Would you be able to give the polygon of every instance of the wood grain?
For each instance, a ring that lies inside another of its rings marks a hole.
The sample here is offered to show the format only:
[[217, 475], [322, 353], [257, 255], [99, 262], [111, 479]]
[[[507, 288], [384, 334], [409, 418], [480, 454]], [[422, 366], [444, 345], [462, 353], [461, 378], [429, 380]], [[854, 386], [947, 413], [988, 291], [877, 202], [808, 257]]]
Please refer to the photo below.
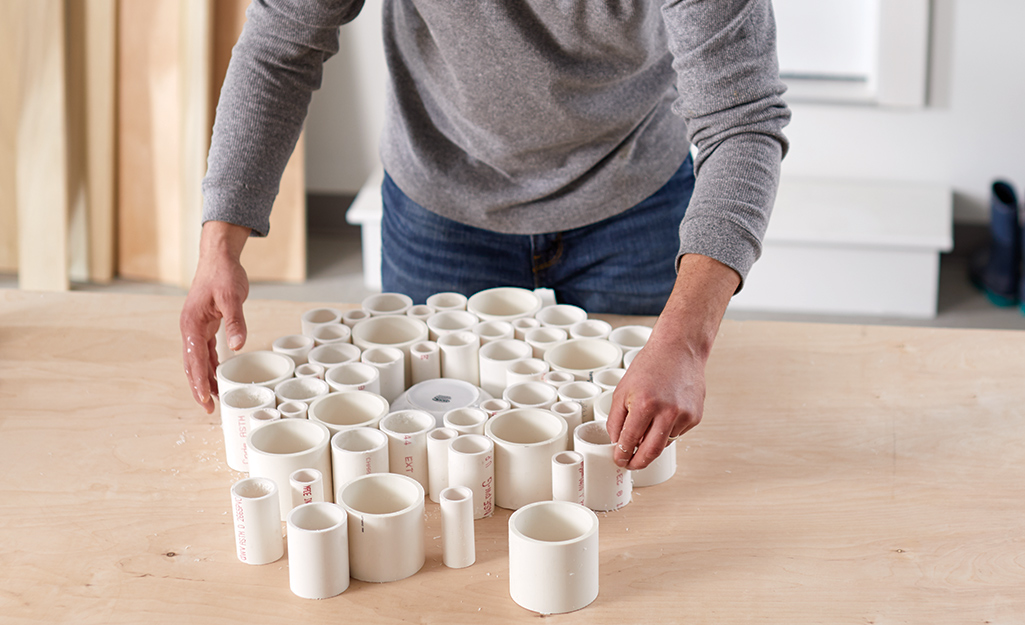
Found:
[[18, 257], [17, 200], [17, 149], [18, 125], [21, 106], [21, 66], [20, 62], [22, 42], [25, 32], [23, 27], [25, 3], [21, 0], [0, 0], [0, 57], [11, 60], [0, 64], [0, 272], [16, 274]]
[[[680, 441], [678, 474], [666, 484], [635, 490], [634, 502], [617, 512], [601, 514], [600, 594], [594, 604], [578, 612], [550, 618], [559, 623], [1019, 623], [1025, 621], [1025, 384], [1025, 332], [740, 322], [723, 323], [707, 372], [708, 394], [703, 423]], [[464, 570], [442, 566], [438, 506], [427, 503], [427, 562], [420, 574], [388, 585], [354, 582], [343, 595], [323, 601], [299, 600], [288, 591], [287, 558], [268, 566], [245, 566], [235, 559], [227, 490], [240, 475], [225, 466], [220, 427], [191, 401], [181, 368], [177, 321], [182, 298], [1, 291], [0, 301], [0, 609], [4, 622], [21, 623], [380, 623], [535, 623], [537, 617], [510, 601], [507, 574], [507, 510], [476, 523], [478, 563]], [[297, 331], [299, 314], [321, 303], [251, 301], [246, 304], [250, 350], [268, 348], [275, 337]], [[613, 324], [653, 321], [615, 317]]]

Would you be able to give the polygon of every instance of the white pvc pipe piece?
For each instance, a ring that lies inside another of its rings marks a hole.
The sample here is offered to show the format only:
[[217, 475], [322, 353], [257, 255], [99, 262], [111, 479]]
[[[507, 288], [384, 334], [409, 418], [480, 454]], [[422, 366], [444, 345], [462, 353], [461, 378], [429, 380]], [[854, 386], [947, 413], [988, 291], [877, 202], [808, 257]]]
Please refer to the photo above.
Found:
[[430, 431], [427, 435], [428, 481], [429, 486], [428, 491], [430, 499], [438, 504], [441, 500], [441, 492], [448, 487], [448, 455], [450, 443], [459, 436], [459, 432], [453, 429], [445, 427], [439, 427]]
[[663, 483], [673, 477], [677, 469], [677, 441], [673, 441], [664, 449], [660, 455], [645, 468], [631, 472], [633, 487], [638, 488], [651, 486]]
[[361, 362], [350, 362], [331, 368], [326, 374], [324, 379], [332, 390], [337, 392], [356, 391], [368, 391], [380, 395], [380, 373], [377, 367]]
[[514, 408], [492, 417], [485, 426], [486, 435], [495, 442], [496, 505], [509, 509], [516, 509], [533, 502], [552, 499], [550, 462], [553, 455], [566, 449], [567, 421], [548, 410]]
[[352, 362], [358, 362], [361, 354], [361, 349], [357, 346], [350, 343], [330, 343], [315, 347], [310, 352], [308, 356], [308, 362], [322, 366], [326, 371], [341, 364]]
[[325, 495], [323, 474], [315, 469], [298, 469], [291, 474], [289, 480], [293, 507], [309, 503], [322, 502], [326, 501]]
[[259, 428], [271, 422], [282, 418], [280, 411], [275, 408], [268, 407], [255, 410], [248, 415], [248, 428], [247, 433]]
[[225, 453], [228, 466], [236, 471], [248, 471], [248, 454], [246, 440], [248, 429], [249, 415], [258, 409], [275, 408], [274, 391], [264, 386], [248, 385], [234, 388], [221, 395], [219, 405], [222, 427], [225, 443]]
[[540, 322], [543, 327], [555, 327], [563, 329], [568, 332], [571, 326], [587, 319], [587, 313], [584, 309], [574, 305], [566, 304], [557, 304], [540, 309], [535, 315], [535, 318]]
[[614, 390], [626, 372], [626, 368], [610, 368], [597, 371], [592, 375], [591, 381], [597, 385], [605, 391]]
[[307, 356], [309, 352], [314, 346], [314, 340], [309, 336], [300, 334], [296, 334], [280, 337], [272, 343], [272, 351], [284, 354], [292, 358], [297, 366], [307, 362]]
[[272, 479], [277, 487], [282, 518], [286, 517], [292, 506], [289, 476], [298, 469], [309, 468], [319, 470], [324, 477], [326, 493], [333, 492], [330, 480], [331, 460], [329, 447], [330, 432], [324, 424], [312, 420], [296, 419], [282, 419], [268, 424], [250, 433], [247, 440], [249, 451], [249, 472], [251, 477], [266, 477]]
[[440, 336], [437, 341], [441, 354], [441, 377], [462, 380], [479, 387], [479, 360], [480, 340], [478, 336], [469, 331], [457, 331]]
[[367, 296], [361, 303], [362, 308], [371, 314], [371, 316], [404, 315], [413, 305], [413, 299], [403, 293], [385, 292]]
[[475, 563], [475, 543], [473, 493], [469, 488], [457, 486], [447, 488], [440, 493], [440, 502], [442, 526], [443, 554], [443, 563], [450, 568], [465, 568]]
[[236, 554], [240, 561], [248, 564], [259, 565], [271, 563], [281, 558], [283, 554], [283, 542], [281, 532], [281, 518], [277, 488], [274, 481], [266, 478], [245, 478], [235, 483], [231, 488], [231, 495]]
[[514, 338], [521, 340], [525, 340], [526, 333], [532, 329], [540, 327], [540, 322], [536, 319], [532, 317], [523, 317], [515, 319], [511, 322], [514, 329]]
[[548, 363], [541, 359], [530, 357], [512, 362], [508, 367], [506, 373], [506, 377], [507, 387], [521, 382], [534, 381], [543, 381], [543, 377], [549, 370]]
[[311, 335], [314, 342], [314, 346], [336, 343], [349, 343], [351, 340], [351, 328], [341, 323], [334, 323], [315, 327]]
[[573, 432], [583, 421], [582, 407], [581, 403], [574, 401], [557, 401], [551, 408], [553, 413], [563, 418], [567, 424], [567, 436], [566, 449], [572, 449], [573, 445]]
[[379, 423], [389, 411], [390, 403], [380, 395], [366, 390], [362, 391], [347, 391], [332, 393], [318, 399], [310, 407], [308, 415], [309, 420], [323, 423], [333, 434], [343, 430], [355, 427], [377, 427]]
[[[402, 385], [403, 390], [409, 387], [411, 378], [410, 363], [410, 347], [414, 344], [428, 339], [428, 327], [425, 322], [405, 315], [388, 315], [370, 318], [355, 325], [352, 330], [352, 342], [361, 349], [365, 351], [375, 347], [392, 347], [402, 351], [404, 358], [404, 373]], [[382, 378], [382, 391], [386, 388]]]
[[301, 333], [310, 337], [314, 329], [319, 326], [327, 324], [336, 324], [341, 322], [342, 316], [342, 312], [337, 309], [328, 307], [310, 309], [303, 313], [301, 320]]
[[350, 573], [353, 578], [368, 582], [391, 582], [409, 577], [421, 569], [425, 561], [424, 489], [417, 481], [404, 475], [389, 473], [375, 473], [354, 479], [340, 490], [340, 503], [348, 512]]
[[335, 433], [331, 438], [332, 474], [335, 490], [334, 501], [340, 501], [338, 492], [348, 482], [360, 476], [375, 473], [385, 473], [389, 472], [388, 435], [375, 427], [355, 427]]
[[604, 391], [596, 398], [593, 404], [593, 421], [606, 422], [611, 411], [614, 392], [614, 389]]
[[495, 477], [494, 466], [494, 442], [486, 436], [470, 434], [462, 435], [451, 441], [448, 453], [448, 482], [451, 488], [459, 486], [469, 488], [473, 496], [473, 518], [478, 519], [491, 516], [494, 511]]
[[602, 392], [601, 388], [592, 382], [582, 381], [573, 381], [558, 388], [558, 395], [559, 401], [573, 401], [581, 404], [582, 416], [582, 421], [585, 423], [594, 420], [594, 406], [595, 402]]
[[309, 404], [318, 398], [327, 395], [331, 390], [326, 381], [313, 377], [305, 377], [303, 378], [292, 378], [279, 383], [274, 389], [278, 404], [290, 401], [300, 401]]
[[341, 322], [350, 328], [350, 329], [360, 322], [370, 318], [370, 313], [360, 308], [345, 310], [342, 314]]
[[609, 336], [609, 340], [618, 346], [624, 353], [631, 350], [643, 347], [649, 339], [652, 331], [651, 327], [639, 325], [625, 325], [614, 329]]
[[507, 385], [506, 378], [506, 370], [512, 362], [531, 357], [532, 349], [527, 343], [513, 339], [502, 339], [481, 346], [479, 353], [480, 387], [492, 396], [500, 396]]
[[456, 332], [469, 331], [480, 321], [476, 315], [464, 310], [454, 309], [456, 310], [442, 310], [429, 317], [426, 322], [429, 329], [429, 338], [433, 341], [438, 341], [442, 336]]
[[380, 422], [379, 427], [389, 438], [389, 472], [407, 476], [417, 481], [425, 490], [429, 488], [429, 469], [427, 451], [427, 434], [436, 427], [436, 417], [424, 411], [412, 409], [389, 413]]
[[289, 357], [269, 350], [240, 353], [224, 361], [217, 367], [216, 372], [219, 394], [222, 395], [237, 387], [254, 384], [260, 386], [265, 386], [272, 389], [280, 382], [293, 377], [296, 363]]
[[552, 456], [552, 475], [553, 501], [566, 501], [581, 504], [585, 503], [585, 478], [583, 462], [583, 457], [578, 451], [562, 451]]
[[517, 383], [507, 387], [503, 392], [502, 398], [509, 402], [513, 408], [529, 408], [550, 409], [557, 400], [557, 388], [540, 381], [527, 381]]
[[333, 503], [320, 502], [305, 504], [295, 508], [287, 517], [287, 530], [289, 585], [292, 592], [299, 597], [309, 599], [325, 599], [342, 593], [348, 588], [350, 580], [348, 534], [348, 515], [343, 508]]
[[524, 341], [530, 345], [532, 349], [532, 354], [534, 358], [543, 359], [547, 350], [556, 345], [560, 344], [568, 339], [568, 332], [560, 328], [550, 327], [539, 327], [530, 330], [525, 333]]
[[406, 315], [420, 320], [426, 322], [427, 319], [437, 312], [433, 307], [425, 304], [411, 306], [406, 312]]
[[479, 407], [487, 413], [489, 419], [501, 412], [511, 409], [511, 404], [503, 399], [493, 398], [480, 402]]
[[602, 421], [581, 424], [574, 432], [574, 450], [582, 455], [584, 464], [585, 506], [595, 511], [608, 511], [620, 509], [630, 503], [632, 494], [632, 481], [629, 471], [616, 465], [613, 458], [615, 446], [611, 440]]
[[514, 329], [511, 323], [506, 321], [482, 321], [472, 327], [471, 331], [479, 336], [483, 345], [493, 341], [505, 339], [513, 339], [515, 335]]
[[412, 386], [429, 379], [436, 379], [441, 377], [441, 353], [438, 344], [432, 341], [423, 341], [410, 346]]
[[569, 334], [570, 338], [586, 338], [607, 339], [612, 330], [611, 324], [603, 320], [593, 319], [587, 319], [574, 324], [569, 329]]
[[407, 389], [405, 384], [406, 358], [402, 350], [394, 347], [371, 347], [363, 352], [361, 356], [361, 362], [378, 369], [380, 393], [385, 399], [392, 403]]
[[467, 297], [461, 293], [453, 292], [441, 292], [433, 294], [426, 299], [426, 304], [437, 311], [458, 310], [466, 310]]
[[577, 379], [571, 374], [564, 371], [548, 371], [542, 378], [543, 381], [557, 388], [557, 389], [566, 384], [574, 381]]
[[633, 361], [640, 352], [642, 348], [636, 348], [630, 350], [624, 354], [623, 363], [624, 368], [628, 369]]
[[609, 341], [602, 339], [571, 339], [549, 349], [545, 353], [544, 358], [552, 370], [559, 370], [572, 373], [577, 380], [585, 381], [590, 379], [592, 374], [596, 371], [607, 368], [619, 368], [622, 363], [622, 353], [621, 349]]
[[305, 402], [301, 401], [287, 401], [278, 405], [277, 409], [281, 418], [292, 419], [306, 419], [308, 416], [308, 409], [309, 405]]
[[599, 558], [598, 519], [594, 512], [578, 504], [560, 501], [543, 501], [521, 508], [509, 517], [509, 566], [510, 596], [519, 606], [544, 615], [570, 612], [586, 607], [597, 597], [599, 590]]
[[488, 413], [479, 408], [469, 407], [452, 409], [443, 415], [443, 423], [444, 427], [453, 429], [460, 435], [472, 434], [483, 435], [485, 424], [489, 417]]
[[511, 321], [517, 318], [533, 316], [541, 309], [542, 301], [539, 295], [532, 290], [516, 287], [497, 287], [477, 292], [467, 299], [467, 310], [476, 315], [482, 320], [496, 320]]
[[326, 368], [321, 365], [311, 363], [307, 363], [297, 366], [294, 373], [295, 377], [299, 378], [306, 377], [313, 377], [324, 380]]

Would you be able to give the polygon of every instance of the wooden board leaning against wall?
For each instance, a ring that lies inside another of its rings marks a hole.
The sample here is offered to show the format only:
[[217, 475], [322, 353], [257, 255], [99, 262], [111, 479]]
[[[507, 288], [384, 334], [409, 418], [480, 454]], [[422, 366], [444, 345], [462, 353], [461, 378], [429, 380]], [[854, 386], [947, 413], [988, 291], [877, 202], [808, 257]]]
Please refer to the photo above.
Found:
[[[202, 200], [199, 185], [205, 166], [216, 101], [232, 49], [244, 23], [245, 0], [119, 0], [119, 207], [118, 268], [121, 276], [188, 286], [197, 260]], [[302, 139], [287, 167], [272, 214], [270, 237], [248, 241], [243, 259], [251, 281], [301, 281], [305, 279], [305, 187]]]

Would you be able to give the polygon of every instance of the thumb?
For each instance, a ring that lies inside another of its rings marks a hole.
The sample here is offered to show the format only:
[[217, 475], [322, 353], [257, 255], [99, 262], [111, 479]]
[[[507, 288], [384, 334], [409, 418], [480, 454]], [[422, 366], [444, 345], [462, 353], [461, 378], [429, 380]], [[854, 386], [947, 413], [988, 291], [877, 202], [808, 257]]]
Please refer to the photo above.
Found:
[[219, 306], [224, 322], [226, 335], [229, 348], [233, 351], [238, 351], [244, 346], [247, 336], [247, 329], [243, 311], [243, 298], [236, 295], [226, 297], [223, 301], [219, 302]]

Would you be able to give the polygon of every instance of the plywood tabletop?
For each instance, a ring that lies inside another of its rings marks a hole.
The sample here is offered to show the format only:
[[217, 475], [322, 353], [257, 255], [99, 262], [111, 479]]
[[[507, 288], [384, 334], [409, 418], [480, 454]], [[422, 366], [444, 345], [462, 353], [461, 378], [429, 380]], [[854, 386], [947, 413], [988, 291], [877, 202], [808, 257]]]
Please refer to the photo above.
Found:
[[[678, 444], [679, 472], [666, 484], [635, 490], [634, 502], [617, 512], [600, 514], [600, 594], [591, 607], [551, 618], [554, 622], [819, 623], [1025, 623], [1025, 333], [730, 321], [724, 322], [709, 366], [705, 421]], [[227, 489], [242, 475], [226, 467], [220, 425], [192, 402], [181, 370], [178, 331], [179, 298], [0, 291], [0, 623], [434, 623], [523, 622], [536, 617], [508, 597], [507, 510], [477, 522], [477, 564], [457, 571], [442, 566], [439, 506], [427, 502], [427, 561], [420, 573], [388, 585], [354, 582], [341, 596], [321, 601], [301, 600], [288, 591], [287, 557], [269, 566], [245, 566], [235, 558]], [[246, 303], [250, 349], [267, 349], [276, 337], [298, 331], [300, 314], [313, 303], [253, 301]], [[654, 320], [608, 317], [615, 325]]]

